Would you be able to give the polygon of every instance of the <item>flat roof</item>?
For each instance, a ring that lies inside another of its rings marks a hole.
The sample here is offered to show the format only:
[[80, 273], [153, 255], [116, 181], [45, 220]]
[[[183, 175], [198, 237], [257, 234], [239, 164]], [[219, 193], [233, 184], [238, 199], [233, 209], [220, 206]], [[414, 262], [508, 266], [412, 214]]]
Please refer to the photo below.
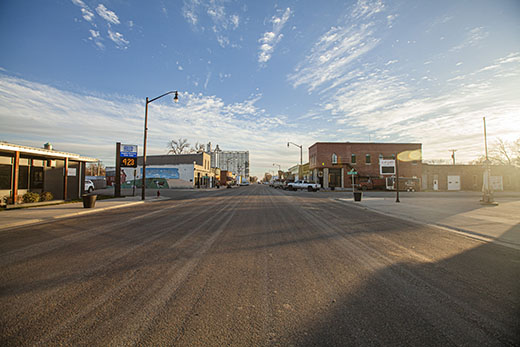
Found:
[[383, 146], [402, 145], [408, 145], [421, 146], [422, 148], [422, 143], [410, 143], [390, 142], [315, 142], [315, 143], [308, 147], [309, 148], [322, 144], [343, 145], [376, 145]]
[[58, 151], [41, 148], [38, 148], [20, 145], [8, 143], [0, 140], [0, 151], [15, 152], [19, 152], [25, 154], [30, 154], [43, 156], [53, 158], [65, 158], [72, 159], [85, 162], [95, 162], [99, 159], [89, 157], [85, 157], [78, 154]]
[[381, 145], [422, 145], [422, 143], [410, 143], [392, 142], [315, 142], [312, 146], [318, 144], [362, 144]]

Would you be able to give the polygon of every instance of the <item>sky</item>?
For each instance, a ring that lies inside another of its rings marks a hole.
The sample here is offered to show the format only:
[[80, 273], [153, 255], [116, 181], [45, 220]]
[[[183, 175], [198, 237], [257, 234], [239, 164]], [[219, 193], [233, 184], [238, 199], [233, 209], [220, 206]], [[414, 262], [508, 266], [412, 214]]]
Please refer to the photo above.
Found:
[[0, 7], [0, 140], [18, 144], [39, 147], [50, 141], [56, 149], [98, 158], [107, 166], [114, 166], [115, 143], [143, 145], [145, 97], [153, 98], [171, 90], [179, 90], [178, 104], [168, 96], [149, 104], [147, 155], [166, 154], [169, 140], [185, 138], [192, 144], [210, 142], [224, 150], [250, 151], [251, 174], [261, 177], [266, 172], [295, 165], [299, 162], [299, 147], [286, 145], [289, 141], [303, 146], [304, 161], [308, 160], [308, 147], [317, 142], [418, 142], [423, 144], [423, 160], [451, 159], [451, 150], [456, 149], [457, 162], [469, 162], [484, 154], [483, 120], [486, 116], [488, 143], [501, 139], [511, 141], [520, 137], [520, 0], [421, 1], [345, 0], [307, 1], [160, 0], [138, 1], [116, 0], [48, 0], [44, 1], [2, 0]]

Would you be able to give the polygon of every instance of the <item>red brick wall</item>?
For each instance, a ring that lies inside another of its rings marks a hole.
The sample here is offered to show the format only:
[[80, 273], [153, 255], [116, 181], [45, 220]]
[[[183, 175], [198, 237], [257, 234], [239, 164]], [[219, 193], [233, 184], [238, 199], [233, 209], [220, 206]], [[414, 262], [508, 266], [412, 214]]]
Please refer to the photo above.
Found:
[[[408, 150], [421, 150], [422, 144], [412, 143], [409, 144], [405, 143], [316, 143], [309, 148], [309, 156], [310, 170], [324, 168], [345, 168], [349, 170], [354, 167], [360, 176], [380, 177], [379, 158], [381, 153], [385, 159], [390, 159], [397, 153]], [[421, 177], [422, 167], [420, 160], [415, 163], [399, 161], [399, 177]], [[332, 164], [332, 155], [334, 152], [338, 157], [338, 164]], [[352, 165], [351, 160], [351, 154], [356, 154], [356, 163]], [[371, 164], [366, 164], [366, 154], [371, 155]]]

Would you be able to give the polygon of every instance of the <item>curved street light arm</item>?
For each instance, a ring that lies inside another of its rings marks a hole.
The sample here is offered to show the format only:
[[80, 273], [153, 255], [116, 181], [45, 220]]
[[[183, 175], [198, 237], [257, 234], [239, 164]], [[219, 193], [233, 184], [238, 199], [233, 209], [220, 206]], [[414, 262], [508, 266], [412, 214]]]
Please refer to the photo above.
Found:
[[168, 92], [163, 94], [157, 97], [150, 100], [149, 101], [147, 97], [147, 104], [152, 102], [165, 96], [171, 94], [175, 93], [175, 95], [174, 99], [176, 103], [178, 100], [178, 91], [170, 91]]

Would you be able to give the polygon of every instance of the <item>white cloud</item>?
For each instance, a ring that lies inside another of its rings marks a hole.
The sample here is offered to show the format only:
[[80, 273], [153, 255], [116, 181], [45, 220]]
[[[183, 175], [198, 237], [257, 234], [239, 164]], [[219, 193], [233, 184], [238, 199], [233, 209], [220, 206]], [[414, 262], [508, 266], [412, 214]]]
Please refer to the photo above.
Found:
[[289, 80], [293, 82], [293, 86], [307, 85], [309, 91], [314, 91], [317, 87], [329, 84], [335, 85], [345, 81], [340, 80], [347, 75], [352, 63], [359, 58], [376, 47], [380, 40], [373, 36], [373, 27], [370, 23], [345, 27], [334, 27], [322, 36], [314, 46], [310, 55], [306, 58], [304, 62], [300, 63], [293, 74], [289, 75]]
[[[114, 162], [113, 149], [117, 140], [142, 145], [143, 119], [144, 100], [133, 97], [124, 97], [111, 95], [101, 96], [83, 95], [62, 90], [46, 85], [17, 78], [0, 75], [0, 138], [7, 141], [39, 147], [48, 140], [54, 144], [55, 148], [101, 159], [107, 166]], [[241, 102], [226, 104], [220, 97], [181, 93], [179, 97], [180, 101], [176, 104], [166, 97], [149, 105], [149, 121], [148, 146], [149, 154], [166, 154], [166, 143], [173, 138], [186, 137], [191, 143], [211, 141], [226, 150], [250, 150], [251, 168], [253, 174], [263, 174], [268, 168], [272, 168], [272, 155], [288, 158], [287, 162], [282, 159], [280, 163], [285, 166], [293, 165], [297, 160], [297, 155], [292, 155], [285, 146], [288, 135], [293, 140], [308, 146], [312, 144], [306, 134], [300, 133], [289, 134], [285, 128], [286, 116], [271, 116], [255, 105], [262, 95], [254, 95]], [[116, 129], [124, 129], [123, 133]]]
[[83, 18], [89, 22], [91, 22], [95, 16], [93, 12], [86, 8], [81, 8], [81, 10]]
[[291, 15], [291, 9], [286, 7], [286, 10], [278, 16], [274, 15], [270, 21], [272, 24], [272, 31], [268, 31], [263, 34], [263, 36], [257, 41], [261, 44], [259, 48], [258, 62], [262, 65], [266, 63], [271, 59], [274, 49], [283, 37], [283, 33], [282, 35], [281, 32], [283, 28], [289, 19]]
[[233, 29], [237, 29], [239, 25], [240, 21], [240, 17], [237, 15], [232, 15], [230, 18], [230, 20], [233, 26]]
[[476, 46], [483, 40], [489, 36], [489, 33], [485, 31], [483, 27], [477, 27], [468, 31], [464, 40], [462, 43], [452, 48], [451, 48], [450, 52], [459, 51], [465, 48], [470, 47]]
[[511, 140], [517, 138], [520, 133], [520, 95], [513, 86], [518, 85], [520, 73], [513, 74], [520, 69], [520, 60], [516, 61], [514, 54], [495, 60], [492, 77], [483, 68], [467, 75], [460, 75], [449, 82], [465, 81], [465, 83], [454, 84], [449, 88], [440, 93], [436, 90], [428, 90], [420, 94], [406, 76], [394, 75], [388, 70], [369, 70], [362, 73], [363, 78], [354, 79], [347, 85], [339, 87], [325, 96], [326, 104], [325, 108], [331, 113], [331, 117], [339, 127], [347, 126], [351, 129], [358, 129], [374, 134], [377, 139], [387, 139], [393, 141], [423, 142], [424, 158], [442, 158], [448, 147], [454, 146], [460, 150], [461, 159], [468, 161], [480, 155], [482, 150], [482, 116], [486, 116], [489, 122], [494, 124], [494, 134]]
[[[115, 31], [111, 29], [111, 24], [120, 24], [120, 21], [117, 15], [113, 11], [109, 10], [102, 4], [98, 4], [96, 11], [100, 17], [107, 21], [104, 25], [108, 27], [107, 31], [108, 39], [115, 43], [116, 47], [125, 49], [129, 46], [129, 41], [125, 39], [122, 33]], [[82, 17], [91, 24], [91, 26], [97, 29], [99, 23], [96, 25], [96, 18], [94, 12], [81, 0], [71, 0], [73, 4], [81, 8]], [[88, 40], [94, 43], [97, 48], [102, 49], [106, 48], [103, 42], [104, 39], [101, 35], [99, 30], [89, 29], [90, 37], [89, 35]], [[129, 28], [134, 27], [134, 21], [128, 21]]]
[[[372, 1], [370, 0], [358, 0], [352, 11], [352, 17], [355, 19], [367, 19], [380, 12], [383, 11], [385, 6], [381, 0]], [[389, 20], [394, 18], [395, 17], [390, 17]]]
[[91, 30], [89, 30], [91, 34], [91, 37], [95, 39], [100, 37], [100, 35], [99, 31]]
[[103, 38], [101, 36], [99, 31], [90, 29], [89, 32], [90, 32], [90, 36], [88, 39], [94, 42], [95, 45], [100, 49], [104, 49], [105, 47], [102, 41], [103, 41]]
[[86, 7], [86, 4], [81, 0], [71, 0], [73, 4], [74, 4], [80, 7]]
[[120, 22], [118, 16], [112, 11], [107, 9], [103, 4], [99, 4], [96, 8], [96, 11], [98, 14], [100, 16], [108, 22], [114, 24], [120, 24]]
[[213, 31], [220, 46], [224, 48], [229, 46], [234, 47], [239, 46], [231, 41], [230, 37], [231, 33], [239, 27], [240, 23], [240, 16], [237, 14], [228, 14], [225, 5], [227, 1], [221, 0], [202, 1], [198, 0], [185, 0], [182, 9], [182, 15], [192, 27], [196, 30], [204, 31], [208, 28]]
[[122, 34], [118, 32], [115, 32], [110, 29], [108, 29], [108, 33], [110, 40], [111, 40], [120, 48], [127, 48], [129, 41], [125, 40]]

